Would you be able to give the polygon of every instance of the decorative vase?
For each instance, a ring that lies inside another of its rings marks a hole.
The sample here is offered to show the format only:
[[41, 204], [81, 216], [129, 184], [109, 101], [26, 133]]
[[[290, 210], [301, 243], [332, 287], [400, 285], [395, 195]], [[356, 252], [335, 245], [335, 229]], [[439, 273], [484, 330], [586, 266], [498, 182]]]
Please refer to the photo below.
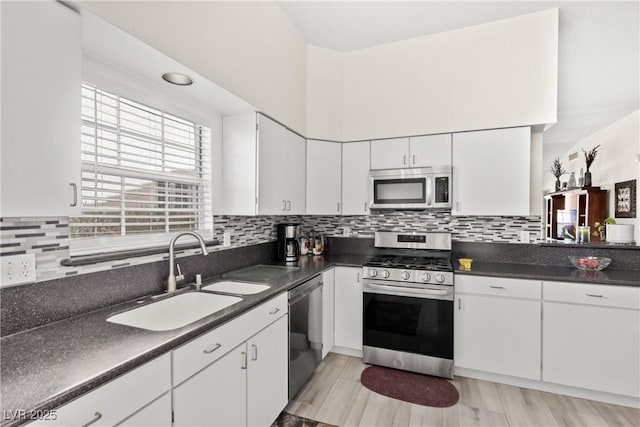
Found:
[[576, 187], [576, 182], [575, 173], [573, 172], [572, 171], [569, 179], [568, 182], [568, 186], [570, 189]]
[[591, 187], [592, 185], [592, 178], [589, 169], [587, 169], [584, 175], [584, 181], [583, 186], [586, 187]]
[[555, 183], [555, 192], [560, 191], [561, 187], [561, 183], [559, 177], [557, 177]]

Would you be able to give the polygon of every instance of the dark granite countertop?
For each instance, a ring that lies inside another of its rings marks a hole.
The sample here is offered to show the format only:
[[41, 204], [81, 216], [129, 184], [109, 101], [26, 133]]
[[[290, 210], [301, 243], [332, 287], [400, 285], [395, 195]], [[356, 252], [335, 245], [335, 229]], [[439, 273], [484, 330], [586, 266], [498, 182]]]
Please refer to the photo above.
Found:
[[[368, 255], [346, 254], [317, 257], [303, 257], [299, 263], [299, 270], [288, 273], [278, 282], [272, 282], [269, 290], [256, 295], [246, 295], [240, 303], [181, 328], [168, 331], [155, 332], [107, 322], [107, 318], [114, 314], [140, 305], [140, 300], [131, 301], [1, 338], [0, 340], [2, 413], [19, 410], [30, 412], [49, 410], [55, 408], [164, 353], [226, 322], [273, 297], [294, 287], [329, 268], [339, 265], [360, 267], [366, 260]], [[5, 427], [21, 425], [28, 420], [3, 420], [1, 425]], [[226, 277], [223, 275], [206, 279], [205, 284]]]
[[640, 286], [640, 271], [607, 269], [600, 271], [583, 271], [573, 267], [507, 263], [477, 262], [473, 261], [471, 270], [464, 270], [460, 269], [459, 265], [455, 265], [455, 274], [490, 276], [551, 281], [581, 282], [586, 283], [631, 286]]

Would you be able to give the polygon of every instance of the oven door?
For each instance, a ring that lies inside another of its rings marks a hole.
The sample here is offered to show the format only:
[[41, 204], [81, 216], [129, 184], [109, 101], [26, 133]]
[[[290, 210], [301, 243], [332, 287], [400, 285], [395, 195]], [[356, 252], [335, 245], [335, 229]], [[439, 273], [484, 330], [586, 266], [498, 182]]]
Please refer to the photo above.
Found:
[[363, 342], [365, 346], [416, 354], [449, 360], [453, 360], [453, 286], [434, 287], [425, 294], [413, 289], [394, 291], [393, 282], [375, 281], [368, 281], [364, 283], [363, 304]]

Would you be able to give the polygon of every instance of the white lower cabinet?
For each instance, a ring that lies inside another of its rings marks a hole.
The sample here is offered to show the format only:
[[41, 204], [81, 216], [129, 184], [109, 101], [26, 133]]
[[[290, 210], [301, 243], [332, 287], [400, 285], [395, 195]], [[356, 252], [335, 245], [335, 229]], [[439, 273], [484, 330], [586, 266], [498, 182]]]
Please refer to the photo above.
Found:
[[169, 354], [166, 354], [80, 397], [55, 411], [55, 419], [39, 420], [30, 425], [35, 426], [113, 426], [123, 422], [122, 425], [144, 425], [124, 422], [141, 409], [139, 413], [146, 412], [143, 408], [152, 401], [157, 412], [153, 415], [155, 420], [159, 422], [154, 425], [170, 425], [171, 401], [166, 399], [154, 402], [159, 396], [169, 392], [171, 385], [171, 359]]
[[543, 381], [635, 397], [640, 396], [640, 289], [631, 287], [555, 282], [544, 282], [543, 353]]
[[137, 412], [133, 415], [117, 425], [119, 427], [150, 427], [167, 426], [171, 417], [171, 393], [168, 392], [163, 395]]
[[335, 323], [334, 318], [335, 280], [335, 269], [332, 268], [322, 274], [323, 287], [322, 298], [322, 359], [334, 348], [334, 327]]
[[174, 351], [174, 374], [173, 407], [174, 426], [268, 426], [275, 420], [288, 401], [288, 332], [287, 295], [283, 294], [234, 320], [196, 339]]
[[456, 298], [454, 312], [454, 363], [458, 367], [529, 379], [540, 380], [541, 372], [540, 364], [541, 346], [541, 283], [537, 281], [456, 275]]
[[363, 269], [350, 267], [336, 267], [335, 270], [335, 339], [335, 347], [342, 347], [357, 351], [362, 351], [363, 316], [363, 292], [361, 274]]

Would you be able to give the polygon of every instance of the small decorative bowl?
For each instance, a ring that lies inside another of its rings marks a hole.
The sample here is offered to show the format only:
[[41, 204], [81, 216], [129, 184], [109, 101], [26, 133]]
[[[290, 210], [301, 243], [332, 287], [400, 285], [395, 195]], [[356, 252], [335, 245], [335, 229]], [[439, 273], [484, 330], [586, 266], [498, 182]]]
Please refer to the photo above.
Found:
[[473, 259], [463, 258], [458, 259], [459, 262], [462, 269], [467, 270], [471, 270], [471, 266], [473, 262]]
[[611, 260], [610, 258], [602, 257], [580, 256], [568, 256], [571, 263], [577, 268], [581, 270], [588, 271], [599, 271], [604, 269], [610, 264]]

